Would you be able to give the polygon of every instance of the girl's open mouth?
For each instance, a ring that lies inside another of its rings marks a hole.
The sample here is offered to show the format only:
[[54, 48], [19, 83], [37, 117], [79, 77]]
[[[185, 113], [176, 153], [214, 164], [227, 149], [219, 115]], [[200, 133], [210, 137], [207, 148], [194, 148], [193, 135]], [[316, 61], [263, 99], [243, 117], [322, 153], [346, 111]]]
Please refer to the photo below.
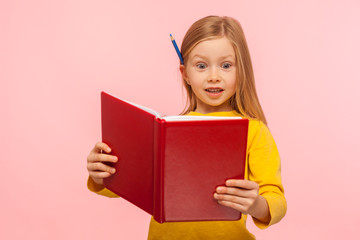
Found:
[[221, 89], [222, 88], [208, 88], [204, 90], [211, 93], [219, 93], [225, 90]]
[[225, 90], [221, 88], [208, 88], [204, 90], [207, 92], [207, 95], [213, 98], [217, 98], [221, 96], [223, 91]]

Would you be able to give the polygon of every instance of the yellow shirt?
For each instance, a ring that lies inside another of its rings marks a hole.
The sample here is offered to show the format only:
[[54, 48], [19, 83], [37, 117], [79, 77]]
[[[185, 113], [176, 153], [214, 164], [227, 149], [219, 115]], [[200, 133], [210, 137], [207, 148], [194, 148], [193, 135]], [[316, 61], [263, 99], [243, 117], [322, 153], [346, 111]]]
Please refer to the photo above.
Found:
[[[281, 181], [281, 174], [280, 157], [274, 139], [265, 124], [257, 120], [249, 120], [247, 158], [245, 172], [245, 178], [255, 182], [259, 184], [259, 194], [263, 196], [267, 201], [271, 217], [270, 221], [266, 223], [261, 222], [253, 218], [255, 225], [262, 229], [267, 227], [280, 221], [285, 215], [287, 206], [283, 187]], [[213, 239], [225, 239], [229, 240], [234, 239], [256, 239], [247, 229], [245, 225], [247, 217], [244, 213], [239, 221], [217, 221], [195, 222], [169, 222], [160, 224], [151, 218], [149, 230], [148, 240], [154, 240], [169, 239], [173, 240], [200, 239], [212, 240]], [[105, 188], [99, 189], [89, 177], [88, 184], [89, 190], [108, 197], [116, 197], [118, 196]], [[190, 111], [189, 115], [229, 116], [241, 116], [232, 110], [231, 112], [217, 112], [206, 114], [202, 114]]]

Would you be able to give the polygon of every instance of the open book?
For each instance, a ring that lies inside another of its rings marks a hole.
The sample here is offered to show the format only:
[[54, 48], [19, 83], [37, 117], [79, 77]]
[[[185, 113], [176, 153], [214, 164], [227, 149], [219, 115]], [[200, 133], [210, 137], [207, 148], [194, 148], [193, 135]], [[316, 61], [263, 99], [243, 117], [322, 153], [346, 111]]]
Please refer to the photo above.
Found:
[[237, 220], [241, 218], [241, 213], [233, 209], [220, 205], [213, 197], [216, 187], [224, 184], [227, 179], [243, 179], [245, 166], [248, 128], [248, 120], [237, 117], [187, 116], [174, 116], [164, 117], [148, 108], [121, 100], [102, 91], [101, 103], [102, 140], [112, 148], [111, 154], [118, 156], [119, 160], [116, 164], [112, 164], [116, 169], [116, 173], [110, 177], [104, 179], [104, 183], [107, 188], [128, 201], [154, 216], [155, 220], [161, 223], [179, 221], [204, 221]]

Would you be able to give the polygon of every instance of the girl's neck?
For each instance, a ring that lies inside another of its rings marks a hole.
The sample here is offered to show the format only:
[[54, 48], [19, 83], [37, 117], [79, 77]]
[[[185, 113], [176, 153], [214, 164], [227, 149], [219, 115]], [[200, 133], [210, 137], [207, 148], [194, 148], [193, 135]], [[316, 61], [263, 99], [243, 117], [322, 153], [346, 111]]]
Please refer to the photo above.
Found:
[[226, 102], [218, 106], [213, 106], [205, 104], [204, 104], [200, 101], [198, 101], [197, 108], [193, 111], [195, 112], [203, 114], [206, 114], [214, 112], [228, 112], [233, 110], [231, 106], [229, 101]]

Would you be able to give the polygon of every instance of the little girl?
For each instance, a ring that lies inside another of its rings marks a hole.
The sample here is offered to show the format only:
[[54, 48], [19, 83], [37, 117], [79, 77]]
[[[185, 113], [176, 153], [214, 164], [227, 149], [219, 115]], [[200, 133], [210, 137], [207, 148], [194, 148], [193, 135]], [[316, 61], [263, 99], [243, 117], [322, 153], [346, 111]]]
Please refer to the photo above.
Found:
[[[256, 93], [253, 71], [249, 52], [243, 31], [239, 23], [235, 19], [228, 17], [208, 16], [197, 21], [192, 25], [186, 34], [182, 43], [181, 52], [184, 63], [179, 66], [188, 97], [187, 107], [182, 114], [191, 115], [229, 116], [239, 116], [249, 119], [247, 158], [245, 174], [245, 180], [227, 180], [224, 187], [218, 187], [213, 197], [220, 204], [237, 210], [243, 213], [241, 220], [237, 221], [176, 222], [159, 224], [151, 217], [148, 239], [165, 239], [170, 240], [183, 239], [256, 239], [245, 227], [247, 215], [251, 216], [256, 226], [262, 229], [280, 221], [284, 216], [287, 208], [280, 173], [280, 157], [273, 138], [266, 125], [266, 120]], [[115, 173], [115, 169], [105, 164], [107, 162], [116, 162], [118, 157], [110, 155], [111, 149], [104, 143], [98, 142], [89, 154], [87, 168], [89, 172], [88, 188], [92, 191], [104, 196], [113, 197], [118, 197], [103, 186], [103, 179]]]

